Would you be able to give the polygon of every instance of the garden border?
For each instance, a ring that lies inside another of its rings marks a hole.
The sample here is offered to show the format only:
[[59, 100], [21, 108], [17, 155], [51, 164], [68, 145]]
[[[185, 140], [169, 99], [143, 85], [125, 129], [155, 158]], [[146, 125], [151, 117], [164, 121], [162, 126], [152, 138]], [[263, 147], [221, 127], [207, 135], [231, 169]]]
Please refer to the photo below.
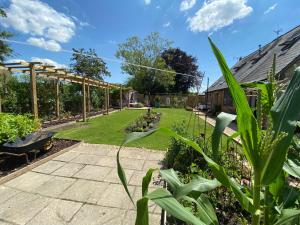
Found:
[[23, 174], [35, 168], [40, 165], [45, 163], [62, 154], [67, 152], [83, 143], [82, 141], [81, 141], [77, 143], [51, 155], [47, 157], [37, 161], [22, 168], [1, 178], [0, 179], [0, 185], [1, 185]]

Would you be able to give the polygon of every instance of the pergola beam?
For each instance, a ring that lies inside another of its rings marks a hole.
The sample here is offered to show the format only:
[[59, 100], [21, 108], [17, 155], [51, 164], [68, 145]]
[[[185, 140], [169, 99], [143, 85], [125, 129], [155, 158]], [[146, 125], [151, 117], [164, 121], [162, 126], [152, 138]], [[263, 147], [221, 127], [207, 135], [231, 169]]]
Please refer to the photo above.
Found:
[[[107, 115], [109, 112], [110, 101], [109, 96], [110, 88], [120, 89], [120, 107], [122, 110], [122, 86], [91, 78], [83, 77], [77, 74], [75, 74], [64, 68], [55, 68], [55, 66], [44, 64], [40, 62], [31, 62], [19, 61], [21, 62], [5, 63], [0, 64], [0, 69], [2, 69], [14, 73], [28, 74], [30, 77], [31, 101], [32, 103], [32, 112], [35, 118], [38, 118], [38, 110], [37, 87], [36, 80], [38, 76], [46, 78], [55, 80], [56, 105], [55, 106], [56, 112], [56, 116], [59, 117], [60, 113], [59, 85], [60, 81], [63, 81], [81, 84], [82, 85], [83, 99], [83, 121], [86, 121], [87, 113], [87, 106], [90, 112], [90, 87], [104, 88], [105, 92], [105, 110]], [[87, 90], [85, 89], [87, 84]]]

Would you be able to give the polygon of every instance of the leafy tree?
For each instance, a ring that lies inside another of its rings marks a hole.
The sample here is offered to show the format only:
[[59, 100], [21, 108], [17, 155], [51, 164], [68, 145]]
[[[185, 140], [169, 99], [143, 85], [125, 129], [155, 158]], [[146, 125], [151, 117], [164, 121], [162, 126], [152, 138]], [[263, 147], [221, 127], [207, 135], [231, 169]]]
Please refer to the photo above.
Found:
[[[4, 61], [6, 57], [10, 56], [12, 54], [12, 50], [9, 45], [5, 42], [1, 40], [0, 41], [0, 62], [2, 62]], [[0, 38], [2, 39], [6, 39], [12, 36], [13, 35], [9, 32], [0, 30]], [[0, 17], [6, 17], [6, 15], [5, 11], [1, 8], [0, 9]]]
[[[123, 72], [129, 74], [130, 76], [128, 83], [132, 88], [141, 93], [146, 94], [152, 94], [158, 92], [162, 92], [168, 90], [168, 87], [174, 85], [174, 77], [175, 75], [171, 69], [167, 66], [165, 62], [161, 56], [162, 52], [167, 49], [171, 46], [171, 42], [167, 40], [160, 37], [158, 33], [152, 33], [146, 37], [142, 40], [137, 37], [132, 37], [128, 38], [125, 42], [119, 45], [119, 49], [116, 53], [116, 57], [125, 61], [122, 65]], [[152, 67], [158, 69], [158, 70], [151, 69], [147, 67]], [[136, 66], [141, 65], [143, 66]]]
[[103, 76], [110, 76], [110, 72], [108, 70], [105, 62], [99, 57], [98, 56], [94, 49], [90, 49], [86, 51], [82, 48], [80, 49], [73, 49], [73, 52], [71, 60], [72, 61], [71, 66], [72, 67], [74, 72], [79, 74], [80, 75], [92, 78], [103, 80]]
[[[166, 50], [162, 53], [162, 57], [167, 65], [173, 70], [177, 73], [175, 77], [175, 83], [173, 87], [171, 89], [172, 92], [176, 93], [180, 92], [185, 93], [187, 93], [189, 89], [196, 86], [198, 80], [199, 82], [202, 78], [202, 73], [198, 70], [197, 59], [178, 48], [171, 48], [167, 50]], [[187, 74], [192, 76], [190, 76], [182, 75], [183, 74]]]

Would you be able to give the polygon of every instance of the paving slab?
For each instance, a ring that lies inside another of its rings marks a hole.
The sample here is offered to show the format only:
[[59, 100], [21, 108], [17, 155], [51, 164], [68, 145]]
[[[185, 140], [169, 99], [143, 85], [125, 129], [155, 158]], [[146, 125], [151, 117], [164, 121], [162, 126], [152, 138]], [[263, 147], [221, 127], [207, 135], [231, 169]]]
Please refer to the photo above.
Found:
[[54, 198], [57, 197], [64, 191], [69, 187], [76, 181], [75, 179], [62, 177], [53, 176], [52, 178], [36, 188], [34, 191], [34, 192], [39, 194], [42, 195], [52, 197]]
[[142, 170], [145, 163], [145, 160], [139, 159], [125, 158], [121, 158], [120, 161], [123, 168], [127, 169], [138, 170]]
[[4, 203], [0, 205], [0, 219], [15, 223], [22, 225], [24, 225], [28, 222], [38, 213], [50, 203], [51, 199], [37, 195], [29, 193], [22, 192], [13, 197], [15, 198], [11, 198]]
[[26, 173], [4, 184], [7, 186], [16, 189], [28, 192], [33, 192], [40, 186], [52, 178], [52, 176], [44, 174], [37, 173], [29, 171], [29, 172]]
[[[119, 147], [108, 145], [100, 145], [81, 143], [81, 144], [37, 167], [30, 169], [24, 174], [9, 181], [0, 186], [0, 225], [91, 225], [95, 224], [100, 225], [127, 225], [134, 224], [136, 212], [119, 179], [117, 173], [116, 154]], [[132, 148], [125, 147], [121, 152], [121, 163], [124, 169], [129, 185], [129, 190], [135, 201], [141, 196], [141, 188], [143, 176], [146, 174], [146, 169], [160, 167], [160, 163], [164, 156], [163, 152], [157, 152], [152, 150]], [[160, 208], [150, 201], [150, 225], [160, 225]], [[158, 180], [158, 174], [155, 172], [153, 181]], [[154, 182], [150, 183], [150, 191], [154, 189]]]
[[0, 204], [5, 202], [6, 201], [10, 198], [14, 196], [19, 193], [21, 192], [19, 191], [8, 187], [2, 186], [0, 186]]
[[66, 224], [66, 225], [70, 222], [73, 217], [79, 210], [82, 207], [83, 203], [81, 203], [70, 201], [55, 199], [57, 200], [54, 200], [46, 207], [33, 218], [27, 225], [52, 225], [59, 224], [63, 225]]
[[[118, 176], [117, 169], [118, 168], [113, 168], [109, 174], [105, 177], [104, 181], [107, 182], [112, 183], [116, 183], [121, 184], [121, 182]], [[130, 180], [134, 172], [134, 170], [126, 169], [124, 169], [124, 171], [128, 182]]]
[[73, 177], [78, 178], [93, 180], [98, 181], [104, 181], [104, 178], [114, 169], [109, 167], [96, 166], [90, 165], [86, 165], [86, 166], [78, 171]]
[[71, 162], [83, 164], [97, 165], [97, 162], [103, 157], [99, 156], [98, 156], [87, 154], [82, 153], [80, 154], [72, 160], [71, 161]]
[[74, 150], [72, 148], [72, 150], [62, 154], [54, 158], [54, 160], [60, 161], [69, 162], [81, 154], [81, 152], [72, 151]]
[[65, 165], [65, 162], [55, 161], [49, 161], [33, 169], [34, 172], [44, 173], [45, 174], [49, 174], [53, 172], [64, 165]]
[[[131, 204], [132, 204], [124, 188], [121, 184], [110, 184], [101, 197], [97, 203], [98, 205], [111, 207], [124, 209], [128, 209]], [[133, 195], [135, 188], [134, 186], [128, 186], [129, 192]]]
[[70, 225], [122, 225], [125, 215], [125, 210], [114, 208], [103, 207], [101, 206], [89, 205], [85, 204], [74, 217], [69, 224]]
[[79, 202], [96, 204], [99, 200], [103, 194], [103, 192], [107, 189], [109, 185], [108, 183], [85, 180], [79, 179], [59, 196], [61, 197], [59, 198], [71, 200]]
[[85, 166], [84, 164], [73, 163], [69, 162], [70, 163], [67, 163], [63, 166], [52, 173], [52, 175], [57, 176], [71, 177], [75, 174]]

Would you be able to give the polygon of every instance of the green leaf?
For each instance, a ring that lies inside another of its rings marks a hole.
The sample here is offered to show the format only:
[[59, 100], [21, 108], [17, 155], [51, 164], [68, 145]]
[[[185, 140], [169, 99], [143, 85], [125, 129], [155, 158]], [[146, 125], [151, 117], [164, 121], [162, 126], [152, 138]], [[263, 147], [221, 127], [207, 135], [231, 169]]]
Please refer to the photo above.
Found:
[[137, 211], [135, 225], [149, 225], [149, 220], [148, 203], [148, 198], [144, 197], [137, 201]]
[[251, 213], [256, 213], [252, 202], [252, 199], [248, 198], [241, 190], [240, 185], [234, 180], [228, 177], [226, 173], [224, 168], [216, 163], [205, 154], [202, 150], [198, 144], [193, 141], [179, 135], [170, 129], [162, 128], [160, 130], [165, 133], [175, 138], [177, 138], [184, 142], [187, 145], [193, 148], [201, 154], [202, 154], [208, 165], [211, 169], [214, 175], [221, 184], [222, 184], [233, 192], [240, 203], [244, 209]]
[[121, 165], [120, 160], [120, 156], [119, 156], [121, 148], [123, 147], [121, 145], [117, 153], [117, 166], [118, 176], [126, 192], [130, 199], [133, 204], [134, 205], [135, 205], [132, 197], [129, 191], [128, 186], [127, 180], [126, 177], [124, 170]]
[[261, 183], [264, 185], [270, 184], [279, 174], [282, 170], [286, 157], [288, 149], [294, 134], [296, 122], [299, 118], [300, 114], [300, 107], [296, 107], [300, 101], [300, 68], [298, 67], [295, 72], [285, 92], [274, 104], [270, 112], [272, 117], [273, 123], [274, 138], [283, 133], [283, 132], [287, 134], [285, 137], [280, 140], [278, 144], [274, 147], [269, 155], [265, 164], [262, 171]]
[[219, 66], [230, 91], [232, 98], [236, 108], [237, 114], [237, 120], [238, 130], [240, 134], [241, 140], [243, 144], [244, 153], [246, 156], [249, 162], [253, 165], [254, 169], [259, 167], [260, 163], [259, 151], [259, 146], [261, 138], [260, 130], [257, 122], [248, 103], [247, 98], [244, 91], [236, 80], [226, 62], [221, 52], [215, 45], [209, 37], [210, 45], [218, 61]]
[[148, 198], [153, 201], [163, 209], [169, 214], [180, 220], [193, 225], [206, 225], [205, 223], [198, 218], [194, 216], [192, 212], [191, 212], [186, 208], [181, 205], [172, 195], [170, 192], [165, 189], [161, 188], [160, 188], [156, 190], [155, 190], [147, 195]]
[[296, 225], [300, 224], [300, 210], [290, 209], [285, 209], [287, 210], [283, 210], [283, 212], [281, 216], [277, 222], [273, 225]]
[[183, 185], [178, 176], [175, 170], [173, 169], [169, 169], [165, 170], [160, 170], [160, 173], [163, 179], [167, 182], [169, 187], [170, 187], [172, 191], [176, 191], [178, 189]]
[[213, 190], [218, 187], [221, 186], [220, 181], [219, 183], [216, 179], [210, 180], [204, 178], [199, 176], [200, 177], [195, 178], [189, 183], [182, 186], [176, 191], [176, 193], [175, 197], [178, 198], [182, 196], [188, 195], [190, 193], [194, 191], [199, 192], [207, 192]]
[[213, 207], [206, 196], [205, 198], [205, 195], [200, 195], [198, 199], [196, 200], [190, 197], [187, 197], [187, 196], [183, 198], [185, 200], [195, 204], [197, 207], [197, 215], [205, 224], [210, 225], [219, 225], [218, 220]]
[[132, 132], [127, 135], [123, 144], [124, 145], [125, 145], [131, 142], [142, 138], [150, 135], [156, 131], [156, 129], [151, 130], [146, 132]]
[[212, 146], [213, 160], [218, 161], [219, 161], [219, 149], [220, 139], [222, 135], [224, 130], [230, 123], [236, 119], [236, 115], [231, 114], [222, 112], [222, 113], [219, 114], [216, 119], [216, 124], [212, 134]]
[[142, 185], [142, 196], [145, 197], [143, 196], [147, 195], [148, 191], [148, 188], [151, 181], [152, 177], [154, 171], [158, 169], [149, 169], [146, 174], [143, 178]]
[[296, 178], [300, 179], [300, 166], [296, 164], [293, 160], [289, 159], [284, 163], [284, 164], [283, 168], [285, 172], [286, 172], [290, 175]]
[[295, 204], [300, 195], [300, 189], [292, 186], [287, 185], [283, 188], [280, 200], [284, 209], [291, 208], [295, 207]]
[[283, 173], [281, 174], [279, 175], [281, 176], [279, 176], [270, 184], [269, 189], [270, 193], [272, 194], [275, 199], [277, 199], [277, 198], [280, 193], [280, 192], [283, 188], [285, 184], [285, 178]]
[[176, 173], [173, 169], [170, 169], [166, 170], [161, 170], [161, 174], [163, 179], [166, 181], [173, 192], [176, 199], [189, 195], [192, 192], [205, 192], [210, 191], [220, 186], [221, 185], [216, 179], [212, 180], [209, 180], [199, 176], [195, 178], [190, 182], [186, 184], [183, 184], [179, 179]]

